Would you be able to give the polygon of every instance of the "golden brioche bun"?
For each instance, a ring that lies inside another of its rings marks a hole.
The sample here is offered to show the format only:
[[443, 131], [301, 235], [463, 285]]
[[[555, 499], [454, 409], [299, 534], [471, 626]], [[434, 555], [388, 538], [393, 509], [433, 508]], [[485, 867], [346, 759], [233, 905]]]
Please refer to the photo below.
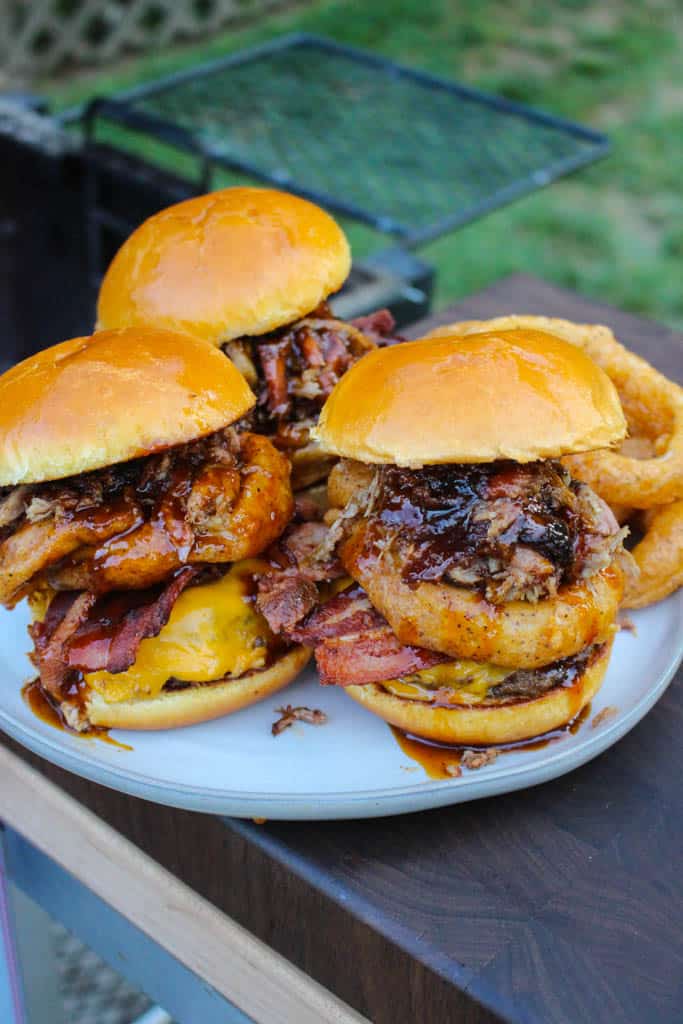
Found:
[[450, 707], [435, 707], [425, 702], [398, 697], [388, 692], [379, 684], [349, 686], [344, 689], [353, 699], [391, 724], [411, 734], [437, 742], [468, 746], [510, 743], [539, 736], [566, 725], [590, 702], [599, 689], [607, 669], [612, 645], [610, 641], [571, 686], [557, 686], [537, 698], [502, 701], [498, 704], [458, 705]]
[[327, 452], [368, 463], [388, 463], [411, 467], [433, 464], [487, 462], [508, 458], [520, 463], [613, 445], [625, 437], [626, 424], [616, 390], [606, 374], [578, 348], [544, 331], [520, 329], [421, 340], [372, 351], [367, 354], [340, 379], [323, 409], [314, 435]]
[[99, 332], [89, 337], [75, 338], [39, 352], [10, 369], [0, 377], [0, 486], [59, 479], [107, 466], [193, 440], [227, 426], [245, 414], [256, 402], [250, 389], [235, 367], [207, 342], [174, 332], [142, 327]]
[[224, 716], [257, 702], [285, 687], [297, 676], [309, 660], [311, 651], [299, 646], [285, 653], [267, 668], [251, 672], [237, 679], [195, 685], [183, 690], [164, 691], [150, 699], [109, 703], [96, 690], [89, 690], [85, 700], [85, 709], [89, 720], [94, 726], [135, 730], [157, 730], [181, 727]]
[[189, 331], [216, 345], [244, 335], [260, 335], [299, 319], [340, 288], [349, 273], [351, 260], [347, 238], [334, 220], [316, 205], [288, 193], [264, 188], [235, 187], [190, 199], [165, 209], [144, 222], [119, 249], [104, 278], [98, 301], [98, 326], [106, 328], [144, 324]]

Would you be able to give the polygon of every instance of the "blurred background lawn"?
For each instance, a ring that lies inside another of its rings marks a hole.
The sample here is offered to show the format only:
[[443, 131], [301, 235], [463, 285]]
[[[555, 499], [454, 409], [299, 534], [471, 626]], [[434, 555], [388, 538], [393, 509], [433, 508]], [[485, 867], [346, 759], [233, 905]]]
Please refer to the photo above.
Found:
[[[36, 90], [49, 97], [56, 110], [73, 105], [95, 94], [108, 93], [267, 39], [283, 32], [299, 30], [329, 35], [338, 41], [368, 48], [394, 59], [554, 112], [610, 133], [614, 150], [606, 160], [422, 249], [419, 253], [437, 265], [437, 308], [512, 271], [525, 271], [679, 327], [683, 326], [683, 188], [683, 11], [678, 0], [563, 0], [551, 3], [501, 0], [338, 0], [310, 3], [260, 20], [257, 27], [230, 29], [201, 44], [177, 47], [112, 65], [102, 72], [79, 72], [36, 83]], [[361, 254], [371, 242], [361, 228], [351, 230], [355, 253]]]

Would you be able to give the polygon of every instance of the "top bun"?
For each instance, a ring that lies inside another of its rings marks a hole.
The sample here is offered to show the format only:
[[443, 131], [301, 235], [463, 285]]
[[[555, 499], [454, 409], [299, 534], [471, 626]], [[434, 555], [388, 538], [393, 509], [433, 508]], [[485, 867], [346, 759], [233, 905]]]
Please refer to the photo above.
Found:
[[119, 249], [104, 278], [98, 301], [98, 328], [110, 328], [145, 324], [191, 332], [217, 345], [244, 335], [260, 335], [290, 323], [309, 313], [343, 284], [350, 270], [351, 257], [347, 239], [337, 223], [319, 207], [294, 195], [270, 189], [239, 187], [211, 193], [169, 207], [144, 222]]
[[254, 397], [244, 379], [229, 360], [207, 343], [187, 335], [154, 329], [132, 328], [97, 333], [89, 337], [75, 338], [39, 352], [10, 369], [0, 377], [0, 486], [59, 479], [110, 465], [196, 439], [227, 426], [245, 414], [254, 405]]
[[460, 336], [430, 338], [372, 351], [351, 368], [337, 384], [322, 411], [315, 434], [322, 447], [329, 452], [366, 463], [386, 463], [414, 467], [433, 464], [487, 462], [508, 458], [520, 463], [613, 445], [625, 437], [626, 424], [615, 388], [605, 373], [578, 348], [548, 333], [536, 330], [507, 330]]

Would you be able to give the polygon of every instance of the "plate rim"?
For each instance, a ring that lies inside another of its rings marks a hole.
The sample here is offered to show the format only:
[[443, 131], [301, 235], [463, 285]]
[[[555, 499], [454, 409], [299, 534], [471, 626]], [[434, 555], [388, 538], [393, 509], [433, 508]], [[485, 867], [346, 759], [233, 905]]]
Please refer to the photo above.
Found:
[[[412, 809], [436, 807], [534, 786], [579, 767], [606, 750], [630, 731], [650, 710], [666, 690], [683, 659], [683, 635], [681, 631], [663, 670], [654, 683], [630, 710], [585, 739], [581, 745], [566, 747], [547, 754], [542, 760], [464, 777], [442, 780], [419, 780], [392, 788], [301, 793], [282, 792], [258, 793], [152, 780], [149, 775], [95, 760], [21, 724], [0, 706], [0, 728], [20, 744], [59, 767], [104, 786], [155, 802], [202, 812], [250, 818], [260, 816], [283, 820], [311, 817], [311, 811], [327, 813], [327, 817], [351, 817], [364, 810], [373, 815], [399, 813], [394, 804], [414, 800]], [[683, 614], [683, 594], [683, 589], [674, 595], [676, 608]]]

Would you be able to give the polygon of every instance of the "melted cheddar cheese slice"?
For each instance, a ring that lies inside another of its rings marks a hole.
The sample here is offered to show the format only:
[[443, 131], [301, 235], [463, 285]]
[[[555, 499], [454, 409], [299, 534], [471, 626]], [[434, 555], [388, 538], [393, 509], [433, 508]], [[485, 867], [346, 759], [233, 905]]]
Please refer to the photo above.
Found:
[[273, 636], [264, 618], [258, 613], [249, 597], [249, 576], [266, 568], [265, 562], [252, 559], [237, 563], [218, 581], [189, 588], [182, 592], [174, 606], [167, 623], [156, 637], [145, 639], [141, 642], [135, 663], [125, 672], [112, 674], [102, 671], [84, 675], [87, 684], [102, 694], [110, 702], [153, 697], [159, 693], [168, 679], [172, 677], [186, 682], [209, 682], [227, 677], [238, 677], [249, 671], [263, 668]]
[[475, 704], [485, 700], [490, 689], [500, 682], [514, 670], [487, 663], [482, 663], [461, 659], [435, 666], [382, 684], [385, 689], [396, 696], [414, 700], [432, 701], [437, 690], [448, 690], [447, 703]]

